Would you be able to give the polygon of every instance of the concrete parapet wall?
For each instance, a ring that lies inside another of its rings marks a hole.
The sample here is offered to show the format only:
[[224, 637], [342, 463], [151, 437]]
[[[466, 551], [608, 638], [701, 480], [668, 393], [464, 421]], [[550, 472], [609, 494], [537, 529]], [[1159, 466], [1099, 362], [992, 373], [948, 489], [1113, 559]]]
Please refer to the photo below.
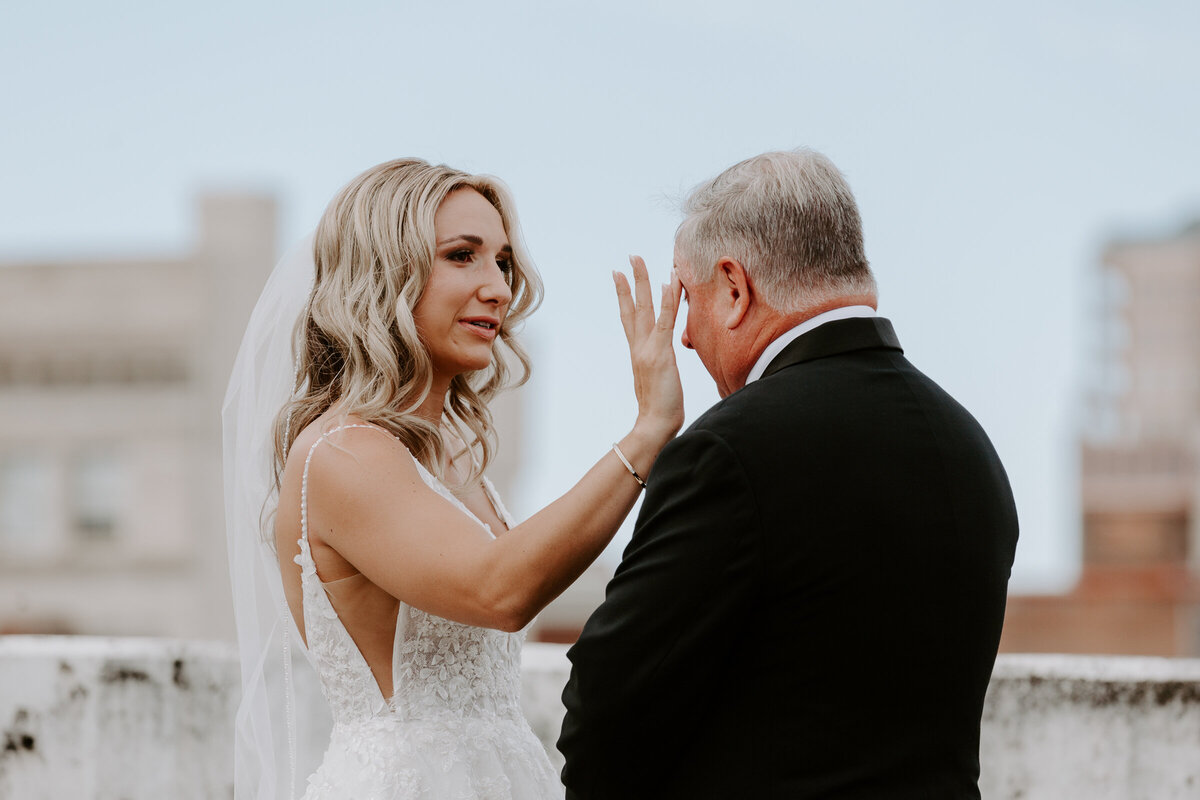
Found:
[[566, 657], [567, 645], [536, 643], [529, 643], [524, 646], [522, 662], [522, 705], [531, 727], [545, 747], [556, 770], [560, 770], [563, 763], [562, 755], [555, 746], [565, 713], [561, 695], [569, 677], [570, 664]]
[[[32, 800], [204, 799], [232, 797], [232, 729], [240, 678], [235, 650], [224, 644], [172, 640], [0, 636], [0, 798]], [[981, 734], [981, 792], [989, 800], [1057, 800], [1068, 797], [1172, 800], [1200, 797], [1200, 660], [1001, 655], [989, 690]], [[562, 759], [553, 747], [564, 712], [559, 696], [569, 671], [564, 645], [528, 644], [523, 661], [523, 703], [531, 724], [558, 767]], [[322, 703], [318, 693], [298, 686], [300, 696]]]
[[1179, 800], [1200, 798], [1200, 660], [1182, 659], [1048, 655], [1002, 655], [998, 658], [987, 696], [981, 730], [981, 793], [990, 800], [1058, 800], [1065, 797], [1098, 800]]
[[184, 800], [232, 797], [232, 723], [241, 686], [236, 653], [227, 645], [177, 640], [125, 638], [10, 636], [0, 638], [0, 797], [6, 800], [130, 800], [173, 798]]

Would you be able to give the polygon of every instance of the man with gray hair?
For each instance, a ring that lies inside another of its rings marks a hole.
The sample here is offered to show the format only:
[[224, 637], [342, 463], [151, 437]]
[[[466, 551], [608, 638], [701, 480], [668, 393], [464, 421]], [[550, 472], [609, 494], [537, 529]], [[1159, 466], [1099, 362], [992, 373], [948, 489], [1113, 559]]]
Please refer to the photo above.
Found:
[[890, 322], [876, 315], [876, 286], [864, 253], [859, 211], [843, 177], [828, 159], [812, 151], [766, 153], [739, 163], [692, 192], [676, 237], [675, 266], [689, 306], [682, 344], [696, 351], [723, 398], [663, 450], [653, 467], [634, 533], [605, 598], [568, 654], [574, 667], [563, 697], [568, 710], [559, 744], [568, 798], [977, 798], [979, 729], [983, 700], [996, 655], [1017, 536], [1017, 516], [1006, 474], [987, 436], [970, 414], [905, 358]]

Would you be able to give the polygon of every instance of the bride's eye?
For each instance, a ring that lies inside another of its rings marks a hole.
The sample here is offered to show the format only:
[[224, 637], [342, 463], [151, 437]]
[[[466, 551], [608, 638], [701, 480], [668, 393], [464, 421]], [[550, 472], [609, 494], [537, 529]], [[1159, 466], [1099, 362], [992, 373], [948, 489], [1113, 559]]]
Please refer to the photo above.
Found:
[[512, 257], [499, 257], [497, 260], [497, 264], [504, 275], [510, 275], [514, 267], [514, 263]]
[[455, 250], [446, 256], [447, 260], [462, 263], [470, 261], [473, 255], [473, 253], [470, 249]]

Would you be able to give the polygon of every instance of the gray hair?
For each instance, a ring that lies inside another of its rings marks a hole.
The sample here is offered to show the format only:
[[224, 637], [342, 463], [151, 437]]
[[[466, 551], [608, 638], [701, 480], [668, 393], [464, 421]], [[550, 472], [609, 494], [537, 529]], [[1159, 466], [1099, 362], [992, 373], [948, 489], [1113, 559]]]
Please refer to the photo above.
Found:
[[693, 189], [683, 204], [684, 218], [676, 233], [677, 245], [692, 271], [692, 279], [703, 284], [711, 279], [715, 264], [725, 256], [742, 262], [758, 293], [769, 306], [780, 311], [795, 311], [833, 297], [876, 293], [875, 281], [865, 256], [860, 216], [852, 193], [843, 176], [827, 157], [812, 150], [800, 149], [788, 152], [769, 152], [744, 160]]

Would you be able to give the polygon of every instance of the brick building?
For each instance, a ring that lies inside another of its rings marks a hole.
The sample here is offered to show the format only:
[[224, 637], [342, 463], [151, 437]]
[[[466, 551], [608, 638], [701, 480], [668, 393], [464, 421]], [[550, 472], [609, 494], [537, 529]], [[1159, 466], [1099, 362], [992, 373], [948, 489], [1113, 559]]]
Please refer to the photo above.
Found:
[[1074, 589], [1062, 596], [1010, 596], [1001, 650], [1200, 656], [1200, 451], [1200, 221], [1170, 237], [1110, 243], [1103, 254], [1095, 280], [1098, 287], [1091, 369], [1079, 453], [1083, 546], [1081, 575]]

